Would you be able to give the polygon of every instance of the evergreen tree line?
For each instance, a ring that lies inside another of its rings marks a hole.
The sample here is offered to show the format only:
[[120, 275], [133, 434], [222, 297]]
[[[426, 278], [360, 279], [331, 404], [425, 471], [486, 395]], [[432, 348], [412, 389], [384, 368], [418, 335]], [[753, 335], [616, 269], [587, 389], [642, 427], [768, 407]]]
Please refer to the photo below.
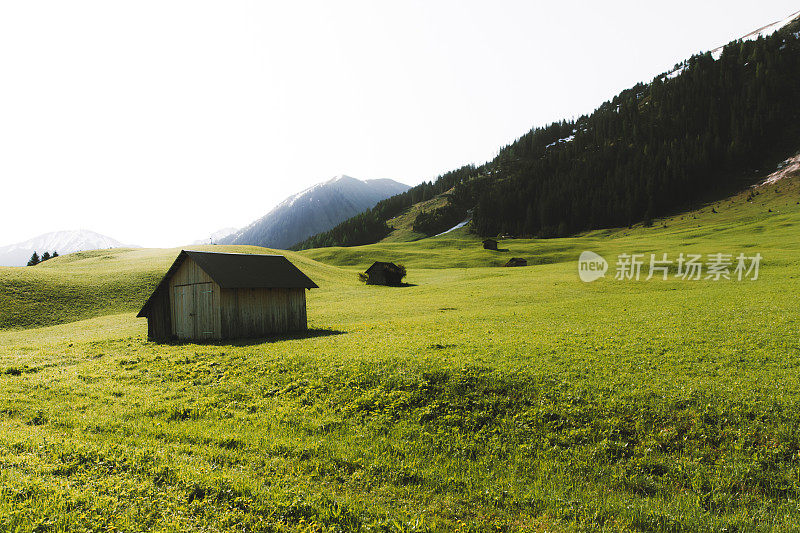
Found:
[[682, 210], [742, 188], [756, 172], [795, 152], [800, 142], [800, 25], [796, 24], [764, 39], [729, 43], [716, 61], [709, 53], [694, 56], [682, 64], [682, 72], [676, 76], [658, 76], [650, 84], [638, 84], [600, 106], [591, 115], [534, 129], [501, 150], [494, 160], [479, 167], [466, 166], [379, 203], [376, 207], [295, 246], [299, 249], [326, 246], [349, 246], [376, 242], [392, 231], [386, 222], [415, 203], [453, 189], [449, 206], [418, 215], [413, 228], [429, 235], [472, 209], [474, 230], [482, 236], [505, 234], [542, 237], [563, 236], [594, 228], [625, 226]]
[[27, 264], [27, 266], [34, 266], [49, 259], [54, 258], [60, 255], [55, 251], [51, 254], [46, 251], [40, 257], [35, 250], [32, 255]]
[[465, 188], [461, 202], [474, 202], [474, 229], [481, 235], [511, 234], [543, 237], [562, 236], [590, 229], [628, 225], [689, 208], [701, 202], [743, 188], [743, 179], [797, 151], [800, 142], [800, 42], [797, 34], [785, 33], [754, 41], [731, 43], [716, 62], [708, 53], [687, 60], [682, 73], [672, 79], [659, 77], [649, 84], [639, 84], [599, 108], [592, 115], [533, 131], [503, 149], [492, 164], [493, 179]]

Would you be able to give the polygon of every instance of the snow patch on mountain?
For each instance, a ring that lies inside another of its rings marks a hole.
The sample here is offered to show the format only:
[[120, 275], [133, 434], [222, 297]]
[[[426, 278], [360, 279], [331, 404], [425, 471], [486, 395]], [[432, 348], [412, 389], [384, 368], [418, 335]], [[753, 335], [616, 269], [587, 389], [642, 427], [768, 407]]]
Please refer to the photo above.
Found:
[[436, 235], [433, 235], [436, 237], [447, 234], [463, 227], [470, 222], [471, 218], [469, 218], [464, 221], [443, 232]]
[[[765, 37], [787, 26], [800, 18], [800, 10], [781, 20], [769, 24], [739, 38], [740, 41], [756, 40], [761, 37]], [[686, 70], [686, 63], [680, 63], [673, 70], [662, 76], [666, 79], [673, 79], [679, 76]], [[711, 56], [715, 60], [720, 60], [725, 44], [710, 51]], [[792, 34], [796, 37], [800, 37], [800, 32]]]
[[766, 185], [773, 184], [790, 175], [797, 175], [800, 171], [800, 153], [787, 159], [778, 165], [778, 169], [759, 183], [753, 186], [753, 188], [761, 187]]
[[545, 146], [545, 148], [549, 148], [561, 143], [567, 143], [572, 142], [575, 138], [575, 134], [577, 133], [577, 129], [573, 129], [573, 133], [570, 135], [566, 137], [557, 140]]
[[674, 70], [666, 75], [667, 80], [668, 79], [673, 79], [677, 77], [683, 73], [686, 68], [687, 65], [684, 63], [678, 67]]
[[[765, 37], [781, 29], [800, 18], [800, 11], [798, 11], [781, 20], [762, 27], [738, 39], [742, 41], [755, 40], [761, 37]], [[720, 59], [724, 46], [724, 45], [711, 50], [712, 57], [716, 60]]]

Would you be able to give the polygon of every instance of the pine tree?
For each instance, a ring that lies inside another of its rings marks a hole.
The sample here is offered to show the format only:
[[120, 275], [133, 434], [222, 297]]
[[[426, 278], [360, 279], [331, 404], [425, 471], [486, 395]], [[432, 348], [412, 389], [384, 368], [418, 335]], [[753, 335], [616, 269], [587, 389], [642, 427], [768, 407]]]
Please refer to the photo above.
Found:
[[43, 262], [51, 258], [51, 256], [49, 252], [45, 251], [42, 255], [41, 258], [41, 262]]
[[40, 263], [41, 262], [39, 256], [35, 250], [27, 264], [27, 266], [34, 266]]
[[52, 258], [58, 257], [60, 255], [56, 252], [58, 251], [54, 251], [51, 257]]
[[523, 233], [527, 236], [532, 236], [535, 232], [535, 217], [533, 211], [532, 205], [529, 203], [526, 210], [525, 220], [523, 229]]

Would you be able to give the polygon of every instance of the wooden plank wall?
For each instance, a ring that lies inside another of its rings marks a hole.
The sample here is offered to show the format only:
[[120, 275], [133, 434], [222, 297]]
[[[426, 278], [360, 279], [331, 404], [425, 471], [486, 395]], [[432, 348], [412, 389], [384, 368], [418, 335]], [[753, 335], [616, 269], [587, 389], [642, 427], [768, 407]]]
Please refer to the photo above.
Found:
[[222, 338], [222, 328], [220, 308], [221, 291], [219, 287], [192, 259], [187, 257], [171, 278], [169, 284], [169, 288], [171, 315], [171, 333], [181, 340], [213, 340]]
[[209, 282], [213, 283], [213, 279], [192, 260], [191, 258], [187, 257], [170, 279], [170, 283], [172, 286], [179, 285], [184, 285], [198, 283], [205, 283]]
[[221, 338], [221, 317], [219, 301], [220, 301], [220, 290], [215, 283], [202, 283], [192, 285], [195, 305], [195, 338], [200, 340]]
[[225, 338], [262, 337], [292, 331], [301, 331], [307, 328], [305, 289], [226, 289], [222, 291], [221, 305], [222, 333]]
[[227, 338], [263, 337], [293, 331], [307, 330], [307, 318], [305, 289], [221, 289], [192, 259], [187, 257], [171, 278], [168, 284], [153, 303], [148, 320], [148, 336], [154, 340], [166, 340], [173, 335], [182, 340], [213, 340]]
[[147, 317], [148, 323], [148, 340], [153, 341], [169, 341], [172, 331], [171, 323], [170, 300], [168, 292], [168, 287], [163, 287], [154, 297], [151, 302]]

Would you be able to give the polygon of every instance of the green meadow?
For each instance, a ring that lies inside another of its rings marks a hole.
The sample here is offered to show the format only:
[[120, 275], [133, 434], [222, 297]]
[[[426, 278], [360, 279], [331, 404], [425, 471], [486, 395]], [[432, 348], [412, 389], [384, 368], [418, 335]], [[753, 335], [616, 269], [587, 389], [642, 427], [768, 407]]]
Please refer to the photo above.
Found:
[[[32, 268], [0, 268], [0, 531], [795, 531], [800, 529], [800, 197], [798, 178], [787, 179], [652, 224], [550, 240], [501, 240], [499, 252], [483, 251], [478, 238], [464, 230], [414, 242], [387, 242], [361, 247], [282, 252], [321, 287], [308, 292], [308, 335], [211, 344], [158, 344], [147, 342], [145, 321], [134, 316], [179, 250], [106, 250], [62, 256]], [[667, 254], [674, 260], [681, 253], [762, 255], [758, 280], [705, 280], [657, 279], [614, 280], [618, 254]], [[364, 286], [356, 275], [376, 259], [405, 264], [408, 287]], [[577, 258], [584, 249], [599, 253], [610, 262], [606, 276], [590, 284], [578, 280]], [[264, 248], [219, 246], [196, 248], [264, 253]], [[529, 267], [500, 268], [510, 257], [526, 257]]]

